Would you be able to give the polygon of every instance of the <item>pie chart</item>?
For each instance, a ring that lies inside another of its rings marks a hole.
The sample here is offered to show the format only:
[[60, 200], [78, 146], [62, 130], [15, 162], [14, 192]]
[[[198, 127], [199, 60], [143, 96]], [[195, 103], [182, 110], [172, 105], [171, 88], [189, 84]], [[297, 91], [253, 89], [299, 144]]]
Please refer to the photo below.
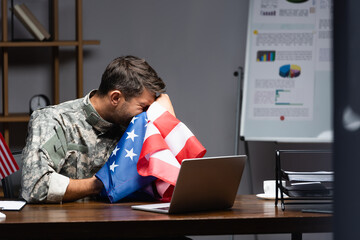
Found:
[[301, 73], [301, 67], [297, 65], [292, 64], [288, 64], [280, 67], [279, 71], [279, 75], [284, 78], [294, 78], [298, 77]]

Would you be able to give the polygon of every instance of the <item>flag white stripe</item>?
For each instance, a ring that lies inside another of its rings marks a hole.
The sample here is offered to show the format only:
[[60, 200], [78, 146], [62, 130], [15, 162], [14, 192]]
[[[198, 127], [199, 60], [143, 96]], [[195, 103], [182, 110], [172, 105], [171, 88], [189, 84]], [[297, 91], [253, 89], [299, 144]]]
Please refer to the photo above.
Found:
[[147, 116], [148, 120], [153, 121], [154, 121], [163, 114], [166, 110], [166, 109], [159, 104], [160, 103], [155, 102], [154, 103], [150, 105], [149, 109], [147, 111]]
[[[2, 161], [0, 161], [0, 167], [3, 173], [4, 174], [0, 174], [4, 177], [5, 177], [9, 174], [7, 174], [2, 163]], [[1, 156], [0, 155], [0, 157], [1, 157]]]
[[156, 127], [151, 121], [150, 123], [148, 123], [144, 139], [144, 141], [149, 137], [156, 134], [160, 134], [159, 130]]
[[[0, 174], [4, 177], [5, 177], [9, 175], [7, 172], [6, 173], [2, 164], [0, 164], [3, 174]], [[10, 172], [10, 174], [11, 174], [11, 173]]]
[[166, 136], [165, 140], [171, 151], [175, 156], [177, 156], [179, 152], [183, 149], [187, 141], [190, 137], [194, 136], [192, 132], [186, 127], [186, 125], [181, 122], [179, 124], [174, 127], [170, 133]]
[[167, 150], [162, 150], [155, 153], [151, 155], [151, 158], [156, 158], [164, 162], [174, 166], [180, 168], [180, 164], [171, 152], [170, 150], [166, 149]]
[[8, 164], [8, 160], [4, 157], [3, 153], [0, 150], [0, 159], [1, 157], [2, 161], [0, 161], [2, 164], [1, 163], [1, 168], [4, 174], [7, 175], [7, 173], [4, 168], [6, 168], [7, 171], [11, 173], [13, 172], [10, 168]]
[[[4, 152], [6, 156], [7, 162], [9, 162], [12, 168], [12, 170], [10, 172], [16, 171], [16, 169], [15, 165], [14, 165], [12, 160], [8, 153], [8, 152], [2, 141], [0, 141], [0, 145], [3, 150], [3, 152]], [[8, 169], [10, 169], [9, 167]]]

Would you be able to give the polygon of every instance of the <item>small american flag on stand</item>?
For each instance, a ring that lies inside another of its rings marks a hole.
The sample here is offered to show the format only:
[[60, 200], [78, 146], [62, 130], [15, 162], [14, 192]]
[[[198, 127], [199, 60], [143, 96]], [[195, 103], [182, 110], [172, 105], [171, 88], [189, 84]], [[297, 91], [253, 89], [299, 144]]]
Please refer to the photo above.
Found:
[[19, 170], [19, 168], [14, 158], [1, 133], [0, 134], [0, 179], [2, 179], [11, 174]]

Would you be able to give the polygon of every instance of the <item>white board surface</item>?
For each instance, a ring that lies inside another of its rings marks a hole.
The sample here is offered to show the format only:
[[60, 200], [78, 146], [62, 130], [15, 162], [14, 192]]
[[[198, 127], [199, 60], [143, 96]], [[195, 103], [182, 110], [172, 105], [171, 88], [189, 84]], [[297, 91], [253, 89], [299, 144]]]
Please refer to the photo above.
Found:
[[246, 57], [243, 92], [240, 134], [246, 141], [308, 142], [332, 142], [332, 131], [332, 0], [251, 0], [249, 6], [249, 13]]

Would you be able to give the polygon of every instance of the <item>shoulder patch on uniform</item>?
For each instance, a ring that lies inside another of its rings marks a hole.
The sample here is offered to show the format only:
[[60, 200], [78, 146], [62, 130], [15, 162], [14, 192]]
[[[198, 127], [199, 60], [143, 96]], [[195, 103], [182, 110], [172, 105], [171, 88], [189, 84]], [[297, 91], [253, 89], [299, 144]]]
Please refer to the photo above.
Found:
[[53, 161], [55, 169], [58, 169], [60, 163], [65, 157], [65, 155], [67, 151], [67, 145], [65, 135], [61, 127], [57, 127], [56, 129], [55, 127], [55, 134], [44, 144], [42, 148], [47, 152], [51, 160]]

